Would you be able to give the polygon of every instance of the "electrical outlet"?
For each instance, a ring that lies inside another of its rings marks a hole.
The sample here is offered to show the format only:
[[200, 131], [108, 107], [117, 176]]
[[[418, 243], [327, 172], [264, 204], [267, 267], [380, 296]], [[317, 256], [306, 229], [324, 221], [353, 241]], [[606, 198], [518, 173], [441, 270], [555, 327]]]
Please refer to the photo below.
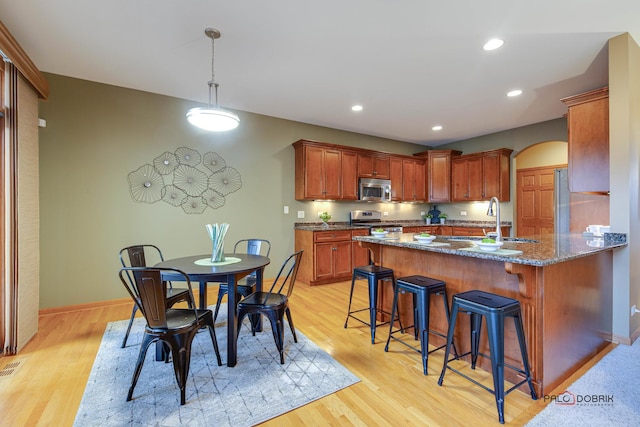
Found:
[[305, 212], [303, 211], [299, 211], [297, 212], [297, 216], [299, 219], [303, 219], [305, 216]]
[[424, 216], [425, 214], [424, 210], [423, 212], [422, 210], [420, 213], [421, 216]]
[[633, 316], [637, 313], [640, 312], [640, 310], [638, 310], [636, 305], [633, 305], [631, 308], [631, 316]]
[[467, 212], [465, 211], [461, 211], [460, 214], [462, 216], [467, 216]]
[[289, 206], [284, 206], [284, 210], [283, 208], [284, 214], [289, 214]]
[[388, 216], [388, 212], [384, 211], [386, 212], [383, 212], [383, 216]]

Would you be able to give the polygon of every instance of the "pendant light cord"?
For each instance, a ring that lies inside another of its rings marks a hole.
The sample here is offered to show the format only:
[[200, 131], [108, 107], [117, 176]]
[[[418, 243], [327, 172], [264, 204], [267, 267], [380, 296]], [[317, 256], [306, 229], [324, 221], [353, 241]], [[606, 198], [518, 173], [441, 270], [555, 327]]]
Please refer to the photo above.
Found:
[[212, 86], [215, 90], [215, 104], [213, 104], [218, 109], [218, 85], [215, 79], [214, 63], [215, 47], [215, 37], [211, 37], [211, 42], [212, 46], [211, 49], [212, 53], [211, 58], [211, 79], [208, 83], [209, 87], [209, 106], [212, 106]]

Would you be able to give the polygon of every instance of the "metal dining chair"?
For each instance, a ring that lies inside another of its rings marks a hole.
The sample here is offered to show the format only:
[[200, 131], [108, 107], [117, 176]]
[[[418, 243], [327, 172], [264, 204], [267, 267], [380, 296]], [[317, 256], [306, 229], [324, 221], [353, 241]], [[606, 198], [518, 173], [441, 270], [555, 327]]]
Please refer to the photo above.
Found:
[[[262, 254], [267, 257], [269, 256], [271, 245], [268, 240], [260, 239], [241, 239], [234, 244], [234, 254], [239, 253], [240, 246], [246, 243], [246, 253], [253, 255], [260, 255]], [[247, 296], [255, 291], [256, 280], [257, 280], [255, 271], [236, 283], [236, 301], [240, 301], [240, 299]], [[228, 294], [228, 283], [220, 283], [216, 305], [214, 313], [214, 321], [216, 320], [221, 302], [224, 295]]]
[[[161, 251], [157, 246], [149, 244], [143, 244], [141, 245], [135, 245], [123, 248], [120, 252], [120, 259], [123, 267], [148, 267], [146, 259], [150, 256], [158, 259], [158, 261], [165, 261]], [[190, 308], [192, 308], [192, 300], [189, 296], [188, 289], [182, 288], [174, 288], [171, 282], [168, 282], [166, 294], [166, 302], [165, 306], [169, 308], [179, 302], [184, 301], [188, 303]], [[123, 349], [126, 345], [135, 316], [138, 309], [138, 305], [134, 303], [129, 323], [121, 346]]]

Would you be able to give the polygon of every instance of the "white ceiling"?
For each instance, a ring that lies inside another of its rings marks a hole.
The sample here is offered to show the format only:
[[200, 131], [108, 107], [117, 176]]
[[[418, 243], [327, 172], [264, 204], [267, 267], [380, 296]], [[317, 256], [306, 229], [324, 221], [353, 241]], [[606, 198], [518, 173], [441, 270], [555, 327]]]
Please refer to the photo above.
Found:
[[[444, 1], [424, 0], [323, 0], [112, 0], [99, 2], [84, 0], [0, 0], [0, 18], [41, 71], [181, 98], [207, 104], [211, 66], [211, 43], [204, 33], [206, 27], [218, 28], [223, 34], [215, 43], [215, 74], [220, 86], [220, 103], [222, 107], [431, 146], [561, 117], [565, 110], [560, 98], [607, 85], [607, 39], [627, 31], [640, 41], [640, 0], [490, 0], [483, 3], [473, 0]], [[481, 45], [492, 37], [504, 38], [505, 44], [500, 50], [484, 52]], [[525, 91], [519, 98], [506, 98], [506, 92], [517, 87]], [[365, 106], [359, 114], [349, 108], [355, 103]], [[430, 129], [437, 123], [445, 128], [438, 133]]]

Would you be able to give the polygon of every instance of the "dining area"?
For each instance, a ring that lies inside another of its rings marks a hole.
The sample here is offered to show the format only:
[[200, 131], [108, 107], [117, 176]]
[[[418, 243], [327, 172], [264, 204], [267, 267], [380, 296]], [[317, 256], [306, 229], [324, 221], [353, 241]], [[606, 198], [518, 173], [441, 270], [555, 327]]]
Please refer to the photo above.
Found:
[[[126, 348], [137, 313], [141, 313], [145, 324], [138, 355], [131, 383], [126, 401], [134, 400], [134, 390], [141, 375], [148, 348], [155, 343], [154, 363], [172, 362], [180, 396], [180, 404], [185, 405], [193, 341], [200, 331], [208, 330], [211, 344], [207, 357], [213, 354], [218, 366], [223, 365], [221, 353], [225, 354], [226, 368], [234, 368], [238, 363], [238, 338], [244, 320], [253, 337], [263, 332], [263, 316], [268, 319], [281, 365], [285, 363], [285, 322], [289, 325], [294, 344], [298, 342], [288, 303], [293, 291], [303, 251], [291, 254], [285, 259], [268, 288], [264, 284], [264, 270], [270, 263], [271, 243], [265, 239], [253, 238], [237, 240], [231, 253], [223, 253], [224, 228], [216, 227], [211, 234], [213, 253], [165, 259], [160, 248], [152, 244], [131, 245], [121, 249], [119, 256], [122, 267], [118, 273], [120, 281], [131, 297], [133, 304], [131, 315], [120, 348]], [[217, 286], [218, 292], [215, 306], [210, 305], [207, 295], [209, 286]], [[219, 348], [216, 331], [224, 327], [224, 342]]]

